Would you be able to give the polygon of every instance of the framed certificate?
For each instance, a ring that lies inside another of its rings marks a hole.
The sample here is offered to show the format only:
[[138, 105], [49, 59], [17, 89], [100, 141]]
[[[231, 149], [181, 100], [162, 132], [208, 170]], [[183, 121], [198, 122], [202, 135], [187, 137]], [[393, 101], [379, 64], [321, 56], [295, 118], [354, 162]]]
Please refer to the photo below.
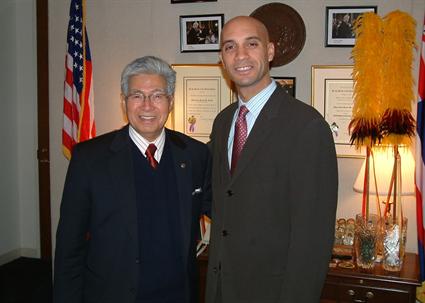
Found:
[[176, 72], [176, 84], [174, 109], [171, 115], [171, 120], [167, 125], [172, 124], [172, 128], [188, 135], [203, 142], [208, 142], [212, 127], [213, 122], [218, 113], [232, 102], [232, 92], [229, 80], [225, 78], [220, 64], [193, 64], [189, 65], [177, 64], [171, 65]]
[[348, 126], [352, 118], [353, 100], [353, 84], [352, 73], [353, 67], [350, 65], [335, 65], [331, 66], [319, 65], [312, 65], [312, 106], [320, 112], [328, 123], [331, 129], [336, 147], [336, 152], [339, 157], [363, 157], [361, 150], [357, 150], [350, 143], [350, 136]]

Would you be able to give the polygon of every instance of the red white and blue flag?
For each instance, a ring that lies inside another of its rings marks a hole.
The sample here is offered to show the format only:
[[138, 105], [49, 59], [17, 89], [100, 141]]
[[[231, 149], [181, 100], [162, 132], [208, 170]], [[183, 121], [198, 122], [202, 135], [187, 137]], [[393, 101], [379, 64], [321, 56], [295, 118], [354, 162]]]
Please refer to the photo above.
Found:
[[415, 180], [416, 186], [417, 216], [418, 249], [420, 270], [420, 276], [422, 287], [419, 287], [417, 291], [417, 298], [423, 302], [425, 302], [425, 229], [424, 231], [425, 224], [424, 220], [425, 216], [424, 214], [425, 206], [424, 202], [425, 184], [425, 110], [424, 106], [425, 98], [425, 19], [422, 36], [418, 86], [418, 93], [419, 99], [417, 107], [417, 127], [416, 150], [416, 176]]
[[65, 61], [65, 69], [63, 119], [62, 140], [63, 152], [66, 157], [70, 159], [73, 146], [77, 143], [95, 137], [95, 124], [94, 117], [92, 63], [85, 21], [85, 0], [71, 0], [67, 39], [67, 51]]

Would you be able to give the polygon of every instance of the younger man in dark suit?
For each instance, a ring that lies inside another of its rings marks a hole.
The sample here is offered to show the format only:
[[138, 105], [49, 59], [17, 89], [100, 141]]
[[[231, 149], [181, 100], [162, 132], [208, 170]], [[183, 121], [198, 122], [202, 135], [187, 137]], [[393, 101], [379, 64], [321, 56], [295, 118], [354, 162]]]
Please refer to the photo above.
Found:
[[212, 230], [210, 243], [206, 297], [206, 303], [307, 303], [318, 302], [328, 266], [333, 240], [337, 193], [337, 165], [334, 144], [329, 126], [320, 114], [311, 107], [291, 97], [270, 78], [269, 65], [274, 55], [274, 45], [269, 40], [267, 30], [263, 24], [254, 18], [241, 16], [227, 22], [221, 33], [221, 51], [220, 56], [226, 71], [235, 84], [238, 95], [238, 102], [232, 104], [221, 112], [215, 120], [211, 136], [213, 159], [212, 185], [213, 189]]
[[183, 134], [163, 128], [174, 103], [175, 73], [169, 65], [159, 58], [149, 56], [134, 60], [123, 71], [121, 81], [121, 96], [129, 124], [123, 128], [79, 144], [74, 148], [66, 179], [61, 206], [60, 220], [57, 232], [54, 281], [54, 303], [110, 302], [139, 303], [179, 303], [198, 302], [198, 272], [196, 264], [196, 242], [199, 232], [199, 219], [202, 213], [208, 212], [210, 205], [210, 156], [207, 146]]

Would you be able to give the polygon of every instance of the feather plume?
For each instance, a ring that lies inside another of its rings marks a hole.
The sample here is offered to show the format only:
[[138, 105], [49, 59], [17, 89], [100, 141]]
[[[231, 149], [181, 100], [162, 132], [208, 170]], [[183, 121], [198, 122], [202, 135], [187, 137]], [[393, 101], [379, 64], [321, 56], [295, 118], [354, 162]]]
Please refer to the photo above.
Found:
[[383, 23], [381, 18], [373, 12], [362, 14], [357, 20], [354, 25], [354, 30], [356, 37], [356, 42], [352, 52], [352, 57], [354, 61], [353, 73], [354, 85], [354, 100], [352, 120], [349, 125], [349, 129], [351, 136], [351, 144], [354, 144], [358, 149], [362, 146], [372, 146], [380, 140], [379, 122], [382, 111], [382, 72], [383, 58], [381, 52], [383, 37]]
[[383, 100], [386, 109], [383, 115], [380, 123], [382, 127], [380, 131], [383, 136], [383, 143], [394, 145], [405, 144], [414, 134], [415, 126], [415, 122], [411, 112], [411, 106], [415, 99], [413, 90], [414, 82], [411, 70], [413, 61], [413, 50], [415, 47], [415, 28], [416, 24], [414, 19], [408, 14], [397, 10], [392, 12], [385, 16], [383, 20], [384, 32], [384, 36], [382, 48], [382, 56], [385, 60], [383, 66]]

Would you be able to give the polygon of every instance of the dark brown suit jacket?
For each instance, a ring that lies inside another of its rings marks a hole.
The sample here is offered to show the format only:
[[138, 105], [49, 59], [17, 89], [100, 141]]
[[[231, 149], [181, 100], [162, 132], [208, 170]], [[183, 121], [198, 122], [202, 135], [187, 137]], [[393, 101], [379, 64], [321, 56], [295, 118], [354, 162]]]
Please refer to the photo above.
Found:
[[215, 303], [217, 286], [221, 282], [222, 303], [318, 302], [328, 266], [333, 241], [337, 194], [337, 164], [334, 144], [329, 126], [320, 114], [311, 107], [293, 98], [277, 87], [257, 119], [250, 133], [233, 176], [229, 174], [227, 141], [232, 119], [238, 104], [232, 104], [220, 113], [215, 120], [211, 137], [211, 146], [213, 153], [213, 192], [212, 229], [206, 295], [206, 303]]

